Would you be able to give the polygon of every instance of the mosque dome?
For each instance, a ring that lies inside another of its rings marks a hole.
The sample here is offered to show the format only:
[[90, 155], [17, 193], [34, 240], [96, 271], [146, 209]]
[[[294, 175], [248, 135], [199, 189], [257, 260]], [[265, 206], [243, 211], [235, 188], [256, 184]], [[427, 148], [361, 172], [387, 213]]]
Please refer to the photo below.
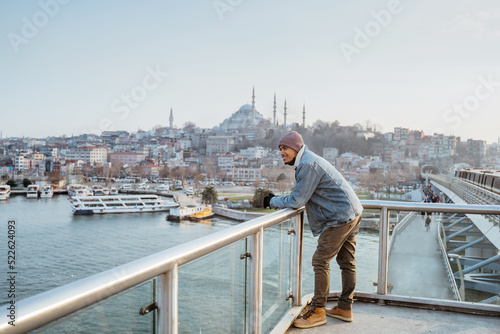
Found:
[[249, 127], [255, 126], [261, 122], [264, 119], [262, 115], [249, 104], [246, 104], [242, 106], [228, 118], [225, 119], [220, 125], [220, 129], [225, 130], [233, 130], [246, 129]]

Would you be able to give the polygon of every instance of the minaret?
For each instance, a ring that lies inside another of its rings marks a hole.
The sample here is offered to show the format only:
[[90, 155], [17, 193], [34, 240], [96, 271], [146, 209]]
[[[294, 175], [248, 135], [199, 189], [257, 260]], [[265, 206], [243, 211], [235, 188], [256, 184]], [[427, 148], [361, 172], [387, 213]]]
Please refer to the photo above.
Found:
[[174, 122], [173, 114], [173, 110], [171, 107], [169, 120], [170, 126], [170, 128], [173, 129], [173, 120]]
[[284, 105], [284, 120], [283, 125], [286, 129], [287, 124], [286, 123], [287, 113], [286, 100], [285, 98]]
[[305, 103], [303, 106], [303, 123], [302, 125], [305, 129]]
[[276, 94], [274, 94], [274, 98], [273, 111], [273, 126], [276, 126]]
[[252, 95], [252, 123], [255, 124], [255, 90], [253, 86]]

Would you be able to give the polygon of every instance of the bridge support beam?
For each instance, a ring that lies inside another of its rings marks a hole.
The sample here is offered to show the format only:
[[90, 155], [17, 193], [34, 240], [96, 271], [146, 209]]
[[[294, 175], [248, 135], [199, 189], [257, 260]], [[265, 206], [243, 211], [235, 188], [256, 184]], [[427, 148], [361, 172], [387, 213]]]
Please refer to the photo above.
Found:
[[454, 214], [447, 218], [446, 219], [446, 220], [442, 222], [444, 222], [448, 223], [450, 220], [458, 215], [456, 212], [455, 214]]
[[486, 239], [484, 235], [483, 237], [477, 239], [471, 242], [457, 248], [450, 251], [448, 254], [456, 254], [461, 251], [473, 246], [485, 240]]
[[472, 224], [467, 227], [450, 235], [446, 238], [446, 241], [450, 241], [453, 238], [474, 228], [475, 226], [476, 225]]
[[463, 273], [464, 275], [469, 273], [486, 265], [496, 261], [499, 260], [500, 260], [500, 255], [497, 255], [490, 258], [480, 262], [475, 265], [474, 265], [463, 270]]
[[453, 227], [458, 224], [464, 220], [468, 218], [468, 217], [465, 216], [457, 220], [451, 224], [446, 227], [445, 230], [448, 231]]

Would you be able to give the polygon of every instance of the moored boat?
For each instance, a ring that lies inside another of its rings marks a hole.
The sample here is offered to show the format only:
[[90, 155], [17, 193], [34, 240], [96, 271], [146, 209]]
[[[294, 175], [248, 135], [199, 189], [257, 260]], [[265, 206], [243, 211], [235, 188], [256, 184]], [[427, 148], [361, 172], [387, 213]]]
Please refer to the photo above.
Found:
[[116, 195], [114, 196], [74, 196], [70, 198], [70, 202], [74, 215], [91, 214], [120, 213], [151, 212], [167, 211], [180, 205], [174, 201], [169, 201], [165, 202], [159, 197], [155, 195]]
[[[199, 206], [177, 207], [170, 210], [169, 215], [167, 215], [166, 220], [176, 220], [191, 219], [191, 216], [196, 214], [201, 215], [202, 212], [208, 207], [204, 205]], [[210, 211], [212, 211], [211, 205], [210, 207]], [[203, 217], [206, 218], [210, 218], [208, 217]]]
[[109, 190], [107, 191], [104, 190], [106, 189], [102, 186], [98, 185], [93, 185], [91, 188], [94, 196], [100, 196], [109, 195]]
[[199, 212], [194, 213], [189, 216], [190, 220], [198, 220], [210, 218], [214, 215], [213, 211], [211, 206], [207, 206], [201, 211], [197, 211]]
[[39, 185], [33, 184], [29, 185], [28, 184], [27, 191], [27, 198], [38, 198], [39, 196]]
[[53, 190], [52, 186], [48, 185], [44, 185], [46, 186], [43, 186], [40, 193], [40, 197], [43, 198], [52, 198], [53, 196]]
[[11, 191], [11, 187], [8, 185], [3, 184], [1, 185], [0, 186], [0, 200], [7, 200], [10, 196]]
[[118, 190], [115, 186], [111, 186], [109, 190], [109, 195], [118, 195]]
[[72, 184], [67, 187], [69, 197], [70, 196], [92, 196], [93, 194], [92, 190], [88, 187], [80, 184]]

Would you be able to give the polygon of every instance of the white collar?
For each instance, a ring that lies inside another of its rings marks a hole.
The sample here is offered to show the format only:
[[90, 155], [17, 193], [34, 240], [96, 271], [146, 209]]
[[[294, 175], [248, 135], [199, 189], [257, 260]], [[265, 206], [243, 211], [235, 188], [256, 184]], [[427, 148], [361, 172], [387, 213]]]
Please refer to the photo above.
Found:
[[305, 150], [305, 145], [303, 145], [301, 149], [299, 151], [296, 157], [295, 156], [295, 161], [294, 165], [295, 169], [298, 165], [300, 161]]

